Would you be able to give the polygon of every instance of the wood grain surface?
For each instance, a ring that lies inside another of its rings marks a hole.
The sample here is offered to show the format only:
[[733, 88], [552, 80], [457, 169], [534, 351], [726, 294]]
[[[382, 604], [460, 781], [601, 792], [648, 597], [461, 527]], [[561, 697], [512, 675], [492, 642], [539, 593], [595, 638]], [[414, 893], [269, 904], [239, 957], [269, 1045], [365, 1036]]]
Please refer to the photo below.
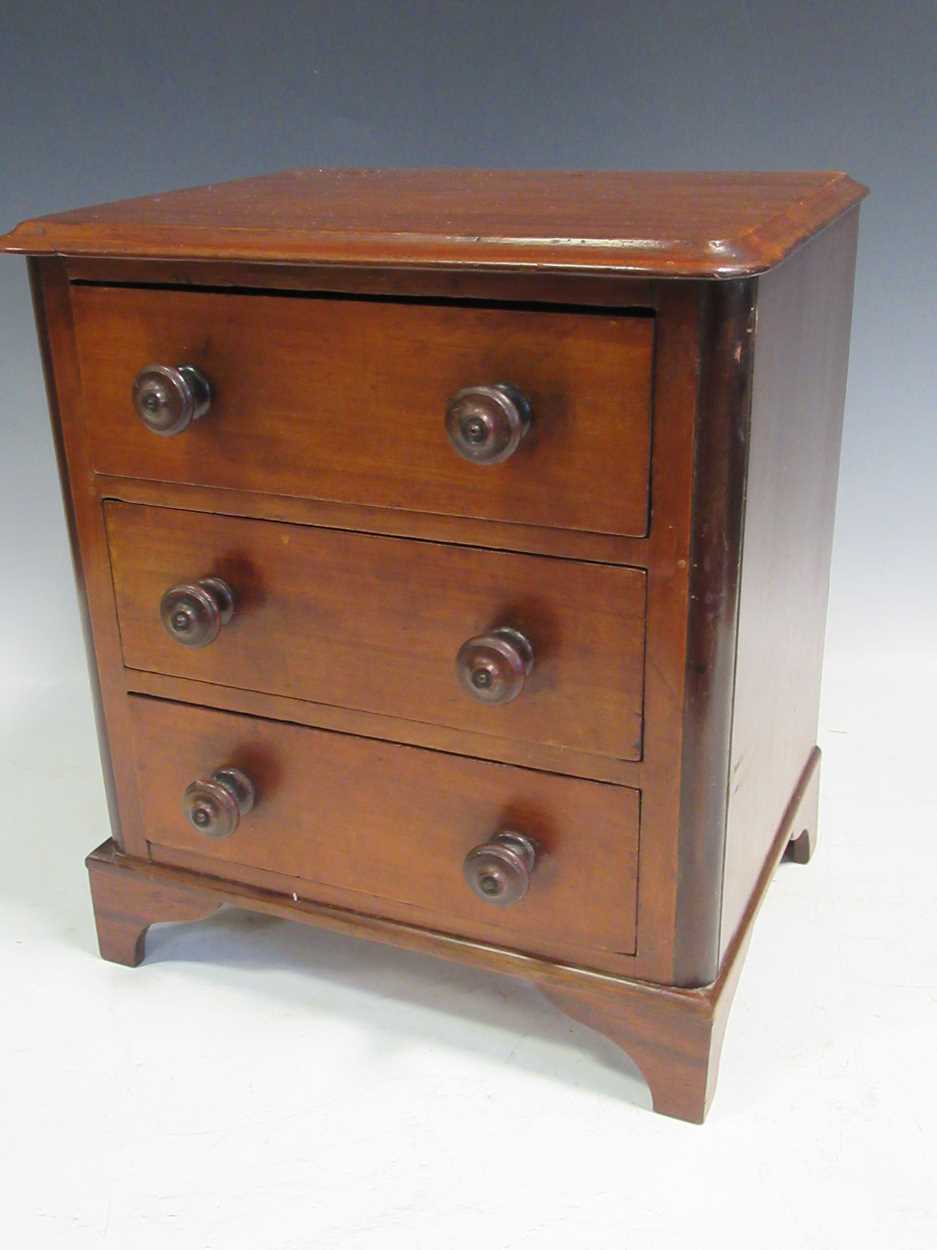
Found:
[[[118, 503], [104, 504], [125, 664], [132, 668], [468, 730], [480, 734], [625, 759], [640, 756], [645, 624], [645, 574], [638, 570], [420, 542]], [[520, 696], [507, 705], [482, 705], [463, 690], [456, 677], [455, 655], [466, 640], [504, 624], [520, 630], [534, 644], [535, 664]], [[208, 575], [222, 577], [234, 588], [235, 616], [211, 645], [194, 649], [179, 644], [161, 625], [158, 605], [167, 588]]]
[[[291, 876], [303, 897], [316, 898], [316, 884], [356, 895], [361, 909], [382, 914], [382, 901], [423, 911], [425, 924], [442, 923], [449, 931], [555, 953], [569, 946], [624, 953], [634, 949], [639, 796], [636, 791], [247, 717], [132, 696], [136, 766], [145, 832], [157, 859], [172, 863], [174, 850], [209, 857], [221, 872], [230, 863]], [[527, 833], [543, 848], [526, 899], [507, 908], [479, 901], [463, 880], [462, 865], [468, 851], [505, 827]], [[232, 837], [208, 840], [184, 820], [180, 801], [188, 784], [225, 764], [243, 769], [257, 785], [258, 802]]]
[[816, 743], [841, 433], [848, 361], [858, 214], [852, 214], [802, 250], [790, 263], [758, 282], [758, 333], [754, 353], [736, 670], [726, 826], [721, 936], [723, 952], [741, 922], [772, 839], [777, 817]]
[[813, 752], [784, 813], [736, 935], [725, 952], [718, 979], [703, 988], [677, 988], [655, 985], [536, 957], [517, 950], [431, 930], [411, 919], [397, 921], [287, 894], [247, 881], [218, 878], [204, 860], [197, 870], [148, 862], [122, 855], [112, 843], [106, 843], [87, 857], [102, 957], [121, 963], [138, 964], [143, 957], [145, 934], [151, 924], [168, 920], [192, 921], [211, 914], [221, 906], [237, 907], [423, 952], [532, 981], [565, 1012], [614, 1041], [637, 1063], [651, 1090], [655, 1111], [697, 1124], [704, 1120], [715, 1090], [724, 1033], [756, 917], [781, 857], [802, 862], [816, 831], [819, 752]]
[[736, 277], [764, 271], [861, 199], [866, 189], [839, 172], [694, 172], [294, 169], [280, 173], [89, 207], [26, 222], [0, 240], [0, 247], [10, 251], [110, 256], [349, 263], [385, 266], [457, 266], [604, 270], [670, 276]]
[[[94, 468], [102, 473], [331, 500], [397, 509], [620, 534], [643, 535], [647, 530], [653, 318], [597, 312], [577, 314], [507, 307], [130, 289], [77, 286], [73, 295], [84, 402]], [[463, 387], [509, 381], [530, 397], [534, 427], [510, 460], [491, 467], [462, 460], [449, 443], [443, 423], [449, 399]], [[196, 365], [215, 389], [210, 413], [177, 437], [159, 438], [142, 426], [129, 399], [136, 372], [151, 363]]]

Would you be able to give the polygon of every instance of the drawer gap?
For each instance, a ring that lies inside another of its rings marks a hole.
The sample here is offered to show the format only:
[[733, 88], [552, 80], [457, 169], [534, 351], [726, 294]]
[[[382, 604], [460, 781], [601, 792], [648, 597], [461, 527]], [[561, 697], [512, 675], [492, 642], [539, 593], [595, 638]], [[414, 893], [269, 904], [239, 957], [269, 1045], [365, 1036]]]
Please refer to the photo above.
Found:
[[618, 316], [654, 318], [657, 312], [654, 308], [637, 305], [614, 307], [590, 304], [500, 300], [463, 297], [423, 296], [399, 294], [381, 294], [325, 290], [315, 291], [250, 286], [143, 282], [121, 282], [86, 279], [71, 279], [70, 286], [124, 290], [163, 291], [184, 294], [207, 294], [321, 301], [391, 304], [403, 304], [425, 307], [443, 307], [539, 313], [585, 315], [609, 318]]

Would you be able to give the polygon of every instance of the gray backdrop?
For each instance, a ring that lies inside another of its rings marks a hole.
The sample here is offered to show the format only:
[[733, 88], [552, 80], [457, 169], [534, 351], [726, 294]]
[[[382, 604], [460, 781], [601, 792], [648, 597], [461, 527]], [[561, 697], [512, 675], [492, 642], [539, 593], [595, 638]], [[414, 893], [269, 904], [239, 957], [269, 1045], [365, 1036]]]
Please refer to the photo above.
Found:
[[[568, 0], [380, 3], [356, 0], [316, 3], [63, 3], [5, 0], [0, 13], [0, 224], [81, 204], [305, 164], [683, 168], [843, 168], [873, 189], [864, 209], [833, 582], [829, 649], [853, 653], [859, 680], [865, 656], [893, 647], [928, 650], [934, 630], [934, 259], [936, 248], [935, 0], [882, 3], [620, 3]], [[7, 257], [0, 264], [0, 394], [3, 398], [0, 572], [5, 586], [16, 586], [15, 609], [0, 613], [0, 679], [10, 693], [73, 679], [83, 662], [23, 263]]]

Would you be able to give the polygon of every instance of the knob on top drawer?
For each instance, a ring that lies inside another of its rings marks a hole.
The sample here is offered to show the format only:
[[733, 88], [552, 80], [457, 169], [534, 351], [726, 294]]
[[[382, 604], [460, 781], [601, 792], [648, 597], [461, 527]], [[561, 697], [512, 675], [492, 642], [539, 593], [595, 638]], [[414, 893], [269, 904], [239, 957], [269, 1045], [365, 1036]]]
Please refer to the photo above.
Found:
[[134, 379], [132, 397], [137, 414], [148, 430], [158, 435], [169, 436], [180, 434], [208, 411], [211, 401], [211, 387], [204, 375], [195, 366], [183, 364], [177, 366], [152, 364], [143, 368]]
[[446, 428], [450, 441], [457, 452], [465, 459], [480, 465], [494, 465], [504, 461], [514, 454], [531, 425], [531, 405], [526, 396], [518, 389], [503, 382], [489, 386], [473, 386], [462, 389], [450, 401], [446, 414]]

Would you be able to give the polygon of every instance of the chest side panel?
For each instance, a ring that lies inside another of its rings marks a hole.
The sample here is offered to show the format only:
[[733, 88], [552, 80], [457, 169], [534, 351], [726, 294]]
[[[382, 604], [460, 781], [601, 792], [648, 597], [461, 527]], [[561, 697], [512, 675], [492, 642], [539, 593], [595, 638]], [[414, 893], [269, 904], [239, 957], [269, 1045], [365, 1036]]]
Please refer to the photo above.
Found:
[[815, 747], [840, 442], [847, 368], [858, 216], [856, 209], [773, 272], [759, 279], [738, 629], [738, 646], [728, 794], [722, 929], [723, 951], [737, 930], [785, 812]]

